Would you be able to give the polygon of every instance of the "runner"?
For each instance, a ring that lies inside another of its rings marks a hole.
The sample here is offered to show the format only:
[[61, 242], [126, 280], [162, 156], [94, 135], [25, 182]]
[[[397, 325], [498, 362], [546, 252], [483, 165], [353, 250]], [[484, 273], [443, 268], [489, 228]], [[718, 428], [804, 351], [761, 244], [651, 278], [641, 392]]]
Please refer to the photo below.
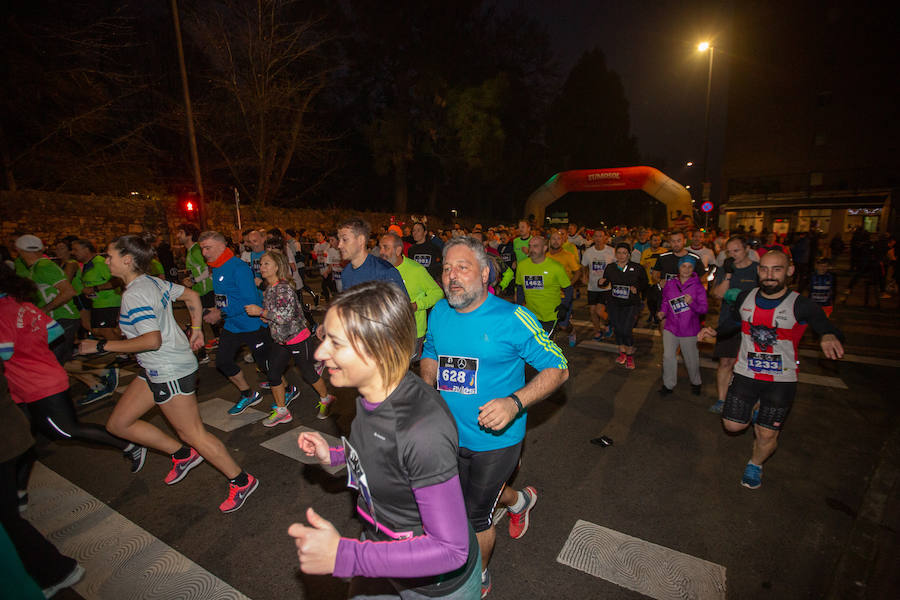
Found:
[[255, 283], [257, 287], [261, 286], [262, 280], [259, 268], [259, 262], [265, 250], [265, 237], [261, 231], [256, 229], [248, 229], [243, 232], [242, 236], [244, 241], [245, 249], [241, 254], [240, 258], [251, 267]]
[[342, 538], [334, 526], [310, 508], [305, 512], [309, 525], [294, 523], [287, 532], [294, 539], [302, 572], [310, 574], [331, 574], [335, 577], [352, 577], [349, 598], [437, 598], [478, 599], [480, 563], [476, 538], [467, 521], [457, 464], [458, 439], [454, 420], [440, 394], [408, 371], [409, 357], [414, 351], [416, 335], [409, 297], [394, 286], [380, 280], [359, 284], [338, 297], [325, 316], [326, 336], [315, 357], [325, 362], [335, 386], [357, 388], [356, 415], [343, 447], [331, 448], [319, 432], [302, 432], [297, 440], [301, 450], [325, 465], [347, 464], [349, 486], [358, 490], [357, 511], [364, 524], [360, 540]]
[[408, 248], [407, 256], [421, 265], [425, 268], [435, 281], [439, 281], [441, 276], [441, 251], [435, 243], [427, 238], [427, 232], [423, 223], [416, 222], [412, 228], [412, 235], [415, 243]]
[[[459, 472], [469, 520], [476, 532], [482, 556], [482, 597], [490, 591], [491, 581], [487, 569], [495, 543], [493, 511], [498, 501], [508, 507], [510, 536], [515, 539], [522, 537], [528, 529], [531, 511], [537, 503], [537, 491], [530, 485], [520, 492], [506, 486], [519, 462], [526, 427], [527, 407], [549, 396], [568, 379], [567, 361], [559, 347], [550, 340], [531, 312], [488, 293], [489, 259], [480, 243], [469, 237], [456, 237], [444, 247], [443, 285], [447, 298], [438, 302], [429, 317], [420, 374], [426, 383], [437, 386], [454, 416], [459, 434]], [[537, 375], [525, 384], [525, 362], [538, 370]]]
[[702, 382], [700, 371], [700, 361], [696, 335], [700, 332], [700, 317], [706, 314], [708, 308], [707, 295], [694, 271], [693, 256], [687, 255], [679, 260], [679, 278], [668, 281], [662, 293], [662, 308], [657, 317], [664, 321], [663, 334], [663, 384], [658, 393], [665, 396], [672, 393], [677, 381], [677, 353], [680, 349], [689, 377], [693, 395], [700, 395]]
[[[145, 275], [154, 252], [149, 240], [139, 235], [125, 235], [112, 242], [108, 248], [109, 271], [125, 283], [120, 322], [126, 340], [83, 340], [80, 345], [81, 352], [86, 354], [103, 350], [107, 345], [111, 351], [135, 353], [144, 373], [132, 381], [116, 405], [105, 426], [111, 433], [170, 455], [174, 466], [164, 480], [169, 486], [181, 481], [192, 468], [206, 459], [229, 479], [229, 495], [218, 507], [225, 514], [240, 509], [246, 500], [258, 487], [258, 481], [239, 467], [220, 440], [205, 430], [196, 400], [197, 360], [192, 351], [202, 347], [202, 306], [197, 293], [180, 285]], [[146, 421], [138, 420], [156, 404], [181, 439], [177, 440]], [[177, 298], [185, 301], [191, 318], [191, 336], [189, 341], [173, 316], [172, 305]]]
[[240, 414], [248, 407], [258, 404], [263, 398], [259, 392], [251, 390], [240, 368], [235, 361], [235, 356], [242, 344], [248, 346], [257, 366], [264, 367], [271, 338], [260, 318], [248, 316], [243, 306], [262, 304], [262, 296], [255, 284], [252, 271], [248, 264], [237, 257], [227, 248], [224, 236], [220, 232], [206, 231], [199, 235], [199, 246], [212, 271], [213, 287], [215, 293], [216, 307], [207, 311], [203, 317], [204, 321], [211, 324], [224, 320], [215, 365], [240, 391], [240, 399], [228, 412], [232, 415]]
[[715, 254], [713, 250], [705, 246], [705, 235], [703, 231], [699, 229], [697, 229], [692, 232], [690, 250], [701, 258], [704, 270], [708, 269], [710, 265], [715, 264]]
[[327, 268], [327, 252], [330, 247], [328, 237], [323, 230], [316, 231], [316, 242], [313, 247], [313, 255], [317, 263], [322, 280], [322, 295], [327, 303], [333, 294], [336, 294], [326, 280]]
[[562, 329], [567, 329], [574, 293], [572, 285], [562, 265], [556, 261], [546, 258], [547, 246], [545, 239], [537, 235], [531, 235], [528, 246], [528, 257], [518, 262], [516, 273], [516, 302], [525, 306], [535, 315], [548, 335], [552, 335], [557, 325]]
[[272, 427], [278, 424], [292, 422], [292, 416], [288, 409], [290, 402], [300, 395], [296, 387], [287, 387], [283, 376], [289, 367], [292, 359], [300, 369], [303, 378], [316, 392], [320, 399], [317, 409], [317, 416], [322, 419], [327, 418], [328, 408], [335, 398], [328, 394], [324, 383], [314, 367], [311, 333], [294, 290], [289, 282], [289, 268], [286, 257], [276, 249], [265, 252], [260, 261], [260, 271], [266, 286], [263, 296], [263, 306], [250, 304], [243, 308], [250, 317], [259, 317], [267, 324], [274, 343], [269, 345], [268, 368], [268, 383], [276, 402], [271, 412], [263, 422], [264, 427]]
[[515, 255], [515, 263], [512, 268], [516, 269], [519, 262], [527, 258], [528, 256], [528, 248], [531, 237], [531, 226], [529, 222], [525, 220], [520, 220], [518, 223], [518, 237], [515, 237], [512, 242]]
[[830, 317], [833, 310], [836, 288], [836, 277], [829, 269], [829, 264], [827, 259], [821, 257], [815, 260], [815, 271], [811, 277], [810, 282], [810, 292], [809, 297], [822, 308], [826, 315]]
[[343, 290], [342, 272], [347, 263], [342, 257], [339, 247], [339, 243], [336, 234], [329, 234], [328, 238], [329, 246], [326, 253], [326, 262], [327, 266], [326, 273], [323, 280], [323, 288], [328, 285], [329, 291], [329, 298], [335, 296]]
[[698, 254], [690, 251], [684, 247], [685, 239], [683, 232], [677, 230], [670, 233], [669, 238], [669, 242], [670, 246], [669, 251], [661, 253], [657, 259], [651, 272], [653, 282], [659, 285], [660, 290], [664, 287], [666, 282], [679, 276], [679, 258], [691, 254], [696, 258], [695, 272], [702, 281], [705, 272], [702, 259]]
[[652, 271], [658, 258], [665, 250], [661, 245], [661, 235], [654, 233], [649, 237], [649, 246], [642, 251], [640, 263], [647, 273], [649, 285], [645, 292], [647, 306], [649, 313], [647, 327], [653, 327], [659, 324], [659, 320], [657, 315], [661, 307], [662, 296], [660, 287], [653, 284]]
[[412, 304], [416, 322], [417, 340], [415, 353], [412, 358], [413, 362], [418, 362], [421, 356], [427, 322], [427, 313], [444, 295], [443, 291], [420, 263], [402, 255], [402, 240], [393, 233], [388, 233], [380, 239], [381, 256], [396, 267], [403, 279], [406, 291]]
[[584, 267], [583, 279], [587, 281], [588, 303], [591, 318], [594, 328], [594, 341], [601, 341], [605, 335], [612, 338], [612, 328], [608, 326], [604, 327], [602, 322], [609, 321], [605, 305], [609, 294], [609, 286], [605, 283], [601, 286], [600, 281], [603, 277], [607, 265], [615, 261], [614, 249], [607, 245], [608, 234], [603, 229], [596, 229], [592, 235], [593, 245], [583, 252], [581, 263]]
[[[204, 315], [215, 307], [215, 297], [210, 270], [204, 258], [198, 239], [200, 233], [198, 228], [192, 224], [182, 224], [176, 231], [176, 240], [186, 249], [185, 264], [187, 275], [182, 281], [183, 286], [191, 289], [199, 295], [203, 309]], [[212, 334], [209, 342], [199, 350], [200, 363], [205, 364], [209, 362], [208, 351], [216, 346], [220, 331], [219, 324], [209, 324]]]
[[[742, 432], [753, 420], [755, 437], [751, 458], [744, 470], [741, 485], [754, 490], [761, 486], [763, 464], [776, 449], [778, 437], [790, 412], [797, 389], [798, 356], [797, 351], [800, 340], [808, 324], [821, 337], [820, 344], [823, 352], [828, 359], [842, 358], [844, 352], [841, 342], [842, 334], [830, 322], [817, 304], [786, 287], [786, 280], [794, 273], [789, 258], [780, 250], [769, 250], [761, 258], [758, 269], [759, 287], [739, 294], [725, 322], [716, 329], [705, 327], [698, 335], [698, 340], [733, 332], [741, 331], [740, 349], [722, 414], [723, 427], [730, 433]], [[758, 413], [755, 419], [751, 416], [758, 402]]]
[[[726, 242], [726, 251], [729, 256], [723, 263], [722, 268], [717, 270], [711, 294], [722, 301], [717, 325], [723, 325], [738, 294], [755, 288], [758, 284], [758, 261], [751, 261], [750, 250], [744, 238], [735, 235]], [[731, 380], [741, 341], [740, 333], [736, 332], [730, 335], [720, 334], [716, 338], [713, 356], [718, 359], [717, 376], [717, 401], [708, 408], [710, 412], [721, 414]]]
[[351, 219], [339, 225], [338, 232], [339, 248], [343, 259], [349, 262], [342, 272], [343, 287], [344, 291], [365, 281], [378, 280], [392, 282], [405, 292], [402, 276], [392, 264], [367, 252], [366, 244], [370, 234], [370, 227], [366, 222], [360, 219]]
[[118, 329], [118, 319], [121, 302], [121, 296], [118, 290], [120, 282], [111, 275], [103, 257], [98, 254], [93, 243], [85, 239], [78, 239], [72, 243], [73, 256], [83, 265], [82, 270], [83, 294], [91, 301], [91, 331], [94, 337], [110, 340], [117, 340], [122, 337]]
[[626, 243], [618, 243], [615, 249], [615, 262], [606, 266], [599, 284], [610, 286], [610, 293], [606, 304], [619, 353], [614, 362], [630, 370], [635, 368], [634, 358], [635, 346], [632, 332], [642, 306], [641, 294], [647, 288], [647, 273], [640, 264], [629, 260], [632, 248]]

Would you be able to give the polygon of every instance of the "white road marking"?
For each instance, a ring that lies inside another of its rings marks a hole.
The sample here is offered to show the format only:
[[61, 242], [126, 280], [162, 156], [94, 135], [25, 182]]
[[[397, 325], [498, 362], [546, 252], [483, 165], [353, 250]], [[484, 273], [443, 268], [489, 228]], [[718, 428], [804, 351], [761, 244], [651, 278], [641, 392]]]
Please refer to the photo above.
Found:
[[723, 566], [578, 519], [556, 560], [560, 563], [658, 600], [724, 600], [726, 596], [726, 570]]
[[[316, 458], [308, 456], [300, 450], [297, 441], [299, 434], [304, 431], [317, 431], [308, 427], [300, 426], [272, 438], [260, 444], [263, 447], [281, 454], [304, 464], [317, 465], [333, 475], [344, 469], [344, 465], [329, 467], [321, 466]], [[328, 443], [329, 447], [340, 447], [342, 444], [339, 439], [326, 433], [318, 432], [323, 436]]]
[[[896, 368], [900, 366], [900, 360], [887, 359], [883, 358], [851, 354], [846, 354], [842, 357], [841, 361], [890, 367]], [[825, 358], [823, 354], [818, 350], [806, 349], [802, 349], [798, 351], [801, 356], [813, 358]]]
[[[235, 403], [219, 398], [214, 398], [199, 404], [200, 415], [204, 424], [214, 427], [222, 431], [229, 432], [249, 424], [255, 423], [265, 418], [267, 413], [251, 408], [245, 409], [241, 414], [232, 416], [227, 412]], [[271, 401], [264, 397], [258, 406]]]
[[64, 554], [76, 559], [85, 569], [85, 577], [72, 588], [86, 600], [136, 600], [150, 598], [177, 598], [185, 600], [250, 600], [249, 598], [85, 491], [38, 462], [35, 466], [30, 479], [28, 509], [23, 515]]

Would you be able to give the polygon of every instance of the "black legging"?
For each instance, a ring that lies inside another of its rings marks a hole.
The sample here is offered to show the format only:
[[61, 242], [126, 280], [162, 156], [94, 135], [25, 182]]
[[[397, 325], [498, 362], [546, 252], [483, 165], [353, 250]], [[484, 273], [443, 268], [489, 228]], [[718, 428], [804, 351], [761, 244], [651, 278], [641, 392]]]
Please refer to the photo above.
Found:
[[609, 316], [609, 320], [614, 332], [616, 344], [630, 347], [634, 346], [634, 340], [632, 331], [634, 326], [636, 316], [640, 308], [640, 305], [620, 305], [614, 302], [610, 302], [606, 305]]
[[303, 380], [310, 385], [314, 384], [321, 378], [315, 370], [313, 354], [312, 336], [296, 344], [286, 345], [271, 343], [268, 359], [268, 378], [270, 385], [275, 386], [280, 385], [282, 377], [289, 367], [292, 359], [295, 365], [299, 367]]
[[[97, 424], [80, 422], [76, 416], [68, 390], [34, 402], [17, 404], [31, 422], [32, 430], [37, 430], [51, 440], [75, 439], [88, 442], [111, 446], [122, 451], [132, 443], [128, 441], [114, 436]], [[28, 451], [18, 461], [17, 480], [21, 489], [25, 489], [36, 457], [34, 451]]]

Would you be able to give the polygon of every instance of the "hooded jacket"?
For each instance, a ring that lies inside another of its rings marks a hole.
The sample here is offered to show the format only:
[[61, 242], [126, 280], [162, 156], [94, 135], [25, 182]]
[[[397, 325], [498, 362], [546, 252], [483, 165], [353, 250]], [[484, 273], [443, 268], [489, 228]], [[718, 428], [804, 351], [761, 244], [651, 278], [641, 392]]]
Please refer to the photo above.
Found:
[[[706, 314], [708, 307], [706, 291], [703, 287], [696, 273], [692, 273], [688, 281], [682, 284], [679, 278], [672, 279], [667, 282], [662, 293], [663, 300], [661, 310], [664, 314], [665, 322], [664, 328], [677, 337], [684, 337], [695, 336], [701, 330], [700, 321], [701, 316]], [[683, 296], [690, 295], [692, 300], [690, 304], [685, 303]]]

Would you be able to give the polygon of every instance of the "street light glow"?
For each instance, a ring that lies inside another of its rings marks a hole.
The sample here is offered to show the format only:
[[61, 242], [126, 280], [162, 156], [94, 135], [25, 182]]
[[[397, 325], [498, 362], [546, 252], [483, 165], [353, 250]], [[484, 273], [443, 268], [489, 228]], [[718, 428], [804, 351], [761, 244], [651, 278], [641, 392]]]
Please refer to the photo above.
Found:
[[692, 161], [688, 161], [686, 164], [687, 167], [689, 167], [693, 166], [694, 163]]
[[700, 42], [697, 47], [698, 51], [703, 52], [709, 49], [710, 45], [709, 42]]

